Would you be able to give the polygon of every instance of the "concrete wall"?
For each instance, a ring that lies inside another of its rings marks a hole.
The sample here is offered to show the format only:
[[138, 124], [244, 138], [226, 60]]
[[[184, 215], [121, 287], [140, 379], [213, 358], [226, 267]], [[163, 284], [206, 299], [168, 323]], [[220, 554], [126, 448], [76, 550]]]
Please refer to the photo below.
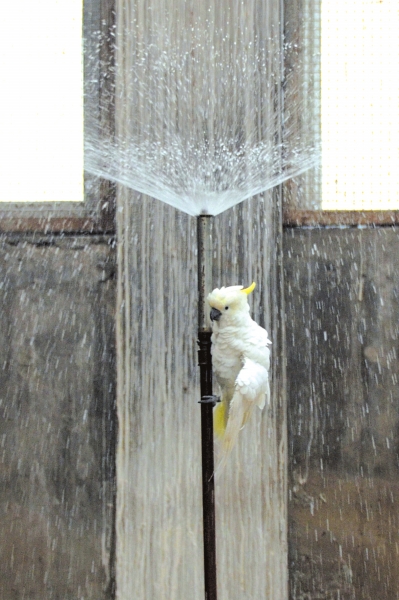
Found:
[[112, 566], [114, 542], [113, 515], [114, 511], [115, 383], [114, 323], [115, 319], [115, 266], [112, 239], [104, 237], [50, 237], [9, 235], [0, 239], [0, 408], [1, 412], [0, 431], [0, 596], [1, 600], [40, 599], [105, 599], [111, 597], [113, 582]]
[[399, 328], [399, 279], [397, 269], [399, 253], [399, 231], [391, 228], [375, 229], [331, 229], [285, 230], [284, 255], [286, 300], [288, 405], [290, 473], [289, 500], [289, 535], [291, 599], [300, 600], [397, 598], [399, 594], [399, 454], [399, 390], [398, 386]]

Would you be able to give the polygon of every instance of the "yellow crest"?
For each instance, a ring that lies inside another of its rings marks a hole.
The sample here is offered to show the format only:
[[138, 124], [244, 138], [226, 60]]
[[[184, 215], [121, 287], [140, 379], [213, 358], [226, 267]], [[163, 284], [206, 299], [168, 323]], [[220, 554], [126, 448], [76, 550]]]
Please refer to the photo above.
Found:
[[256, 284], [254, 281], [249, 287], [241, 290], [243, 292], [248, 295], [255, 289], [256, 285]]

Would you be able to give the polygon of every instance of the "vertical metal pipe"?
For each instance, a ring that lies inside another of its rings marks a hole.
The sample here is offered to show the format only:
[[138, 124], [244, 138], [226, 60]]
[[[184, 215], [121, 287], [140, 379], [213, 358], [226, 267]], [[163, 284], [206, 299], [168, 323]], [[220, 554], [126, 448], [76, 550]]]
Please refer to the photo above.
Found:
[[213, 216], [209, 215], [199, 215], [197, 219], [198, 258], [198, 291], [199, 295], [198, 310], [198, 327], [199, 331], [203, 331], [212, 332], [209, 314], [209, 307], [207, 306], [206, 297], [209, 292], [212, 291], [212, 238], [211, 229]]
[[203, 519], [204, 561], [205, 600], [217, 600], [216, 555], [215, 520], [214, 467], [213, 427], [213, 413], [214, 399], [212, 389], [211, 331], [209, 312], [206, 301], [206, 296], [212, 289], [212, 244], [211, 231], [212, 217], [208, 215], [201, 215], [197, 219], [198, 253], [198, 333], [201, 401], [202, 471]]

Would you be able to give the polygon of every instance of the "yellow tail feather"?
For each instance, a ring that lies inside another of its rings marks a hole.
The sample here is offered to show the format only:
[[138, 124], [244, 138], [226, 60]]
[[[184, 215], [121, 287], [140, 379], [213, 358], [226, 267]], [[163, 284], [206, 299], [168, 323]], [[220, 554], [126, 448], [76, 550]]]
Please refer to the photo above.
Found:
[[222, 402], [218, 403], [214, 409], [213, 414], [214, 433], [221, 439], [223, 439], [225, 433], [227, 417], [226, 412], [226, 403], [222, 401]]

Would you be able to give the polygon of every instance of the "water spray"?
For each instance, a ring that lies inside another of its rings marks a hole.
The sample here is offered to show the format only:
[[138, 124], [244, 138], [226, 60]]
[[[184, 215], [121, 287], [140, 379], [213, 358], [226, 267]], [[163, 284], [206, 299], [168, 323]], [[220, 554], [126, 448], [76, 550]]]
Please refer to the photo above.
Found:
[[[206, 297], [212, 289], [213, 250], [212, 245], [213, 218], [243, 201], [277, 186], [313, 166], [317, 152], [308, 118], [308, 88], [297, 83], [305, 80], [295, 60], [294, 85], [286, 86], [284, 100], [291, 110], [283, 112], [282, 94], [284, 43], [282, 34], [284, 21], [281, 0], [266, 3], [261, 0], [238, 1], [223, 3], [206, 0], [202, 2], [172, 0], [166, 5], [158, 0], [117, 0], [115, 99], [116, 128], [110, 135], [98, 115], [109, 110], [107, 97], [97, 107], [99, 58], [95, 50], [102, 47], [102, 40], [95, 35], [89, 48], [94, 48], [88, 58], [93, 75], [86, 83], [86, 98], [95, 100], [87, 122], [85, 145], [85, 169], [93, 175], [154, 198], [196, 218], [198, 249], [198, 332], [200, 379], [203, 521], [205, 600], [217, 600], [213, 415], [216, 399], [212, 387], [211, 326]], [[126, 234], [131, 235], [131, 218], [128, 196], [123, 193], [119, 199], [121, 210], [125, 209]], [[222, 564], [219, 571], [220, 584], [226, 594], [231, 581], [226, 578]], [[122, 304], [128, 329], [133, 318], [127, 300]], [[133, 343], [129, 330], [126, 334], [127, 364], [133, 364], [129, 344]], [[144, 575], [140, 558], [135, 564], [145, 584], [150, 585]], [[128, 451], [130, 431], [127, 427], [126, 443]], [[258, 543], [255, 551], [257, 557], [261, 555]], [[222, 484], [219, 496], [225, 491]], [[174, 587], [170, 597], [176, 596]], [[115, 76], [111, 65], [110, 76]]]

